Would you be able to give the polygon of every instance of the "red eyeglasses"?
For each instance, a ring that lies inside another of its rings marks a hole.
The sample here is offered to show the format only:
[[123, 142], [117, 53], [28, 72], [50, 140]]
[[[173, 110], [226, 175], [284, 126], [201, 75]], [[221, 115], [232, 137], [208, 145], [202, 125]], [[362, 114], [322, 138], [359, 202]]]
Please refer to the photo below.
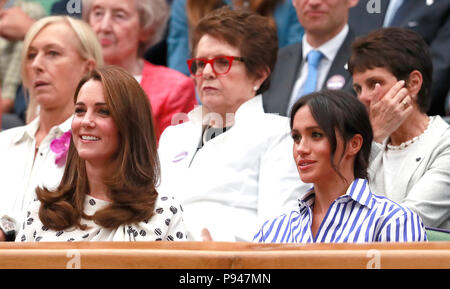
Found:
[[213, 72], [217, 75], [222, 75], [228, 73], [231, 68], [233, 60], [238, 60], [236, 61], [244, 62], [244, 58], [240, 57], [232, 56], [218, 56], [211, 59], [201, 58], [194, 58], [186, 60], [191, 74], [196, 77], [202, 76], [204, 69], [208, 63], [211, 65]]

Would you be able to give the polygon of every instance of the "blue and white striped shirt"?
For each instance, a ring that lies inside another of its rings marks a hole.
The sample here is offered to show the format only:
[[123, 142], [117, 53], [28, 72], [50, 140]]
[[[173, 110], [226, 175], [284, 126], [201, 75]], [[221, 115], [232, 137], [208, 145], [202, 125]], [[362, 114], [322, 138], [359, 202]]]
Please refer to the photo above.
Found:
[[355, 179], [349, 187], [345, 195], [338, 197], [328, 209], [328, 211], [321, 224], [314, 239], [311, 229], [312, 219], [312, 211], [315, 197], [314, 188], [310, 189], [299, 201], [299, 210], [284, 214], [274, 219], [266, 221], [252, 241], [263, 243], [314, 243], [319, 242], [334, 243], [393, 242], [427, 241], [426, 234], [422, 221], [418, 215], [409, 209], [398, 204], [384, 197], [375, 195], [371, 193], [367, 180], [363, 179]]

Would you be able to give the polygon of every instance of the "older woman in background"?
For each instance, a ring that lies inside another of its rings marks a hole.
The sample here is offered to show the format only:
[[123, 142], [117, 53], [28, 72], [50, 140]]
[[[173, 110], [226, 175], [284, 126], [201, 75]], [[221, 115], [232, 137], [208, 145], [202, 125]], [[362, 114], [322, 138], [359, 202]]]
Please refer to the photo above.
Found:
[[156, 134], [158, 138], [165, 128], [173, 123], [172, 118], [178, 113], [186, 113], [193, 109], [196, 103], [194, 83], [191, 79], [181, 73], [163, 66], [154, 65], [144, 60], [143, 55], [150, 46], [157, 43], [163, 35], [169, 12], [166, 0], [83, 0], [83, 17], [93, 28], [102, 46], [105, 63], [122, 67], [135, 77], [141, 85], [149, 98], [155, 121]]
[[102, 63], [101, 48], [95, 35], [91, 28], [82, 21], [62, 16], [51, 16], [35, 22], [26, 35], [22, 57], [22, 76], [24, 85], [29, 92], [31, 114], [38, 105], [39, 111], [36, 118], [26, 126], [10, 129], [0, 133], [0, 210], [2, 230], [0, 232], [0, 239], [14, 240], [14, 223], [20, 222], [20, 216], [26, 205], [35, 197], [34, 188], [43, 185], [51, 187], [59, 184], [64, 169], [65, 153], [65, 146], [73, 112], [74, 106], [72, 99], [77, 85], [83, 76], [97, 65]]
[[292, 148], [292, 141], [289, 136], [289, 123], [287, 118], [264, 113], [260, 93], [268, 88], [268, 77], [275, 64], [278, 46], [275, 28], [270, 25], [269, 19], [249, 11], [233, 11], [226, 7], [213, 11], [201, 20], [194, 32], [194, 58], [188, 61], [190, 71], [196, 80], [196, 87], [203, 105], [188, 113], [189, 121], [179, 125], [168, 127], [161, 137], [159, 150], [162, 172], [161, 188], [175, 194], [182, 204], [186, 223], [194, 239], [201, 240], [203, 229], [207, 229], [214, 241], [251, 241], [253, 230], [268, 217], [296, 204], [298, 195], [307, 188], [298, 178], [294, 162], [286, 152]]

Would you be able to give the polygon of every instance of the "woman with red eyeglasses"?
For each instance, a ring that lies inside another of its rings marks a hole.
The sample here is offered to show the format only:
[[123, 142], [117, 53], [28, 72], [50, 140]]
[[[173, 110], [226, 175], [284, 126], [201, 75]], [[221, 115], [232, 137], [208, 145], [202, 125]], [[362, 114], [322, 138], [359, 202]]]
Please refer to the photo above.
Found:
[[193, 58], [187, 61], [191, 75], [196, 80], [196, 86], [202, 105], [189, 112], [187, 122], [167, 128], [160, 138], [159, 151], [162, 175], [160, 189], [170, 191], [181, 201], [184, 211], [184, 219], [191, 236], [196, 240], [204, 240], [203, 233], [207, 233], [215, 241], [251, 241], [254, 230], [269, 216], [273, 216], [287, 207], [296, 207], [299, 193], [309, 188], [298, 179], [295, 163], [288, 154], [293, 144], [290, 135], [289, 120], [284, 117], [264, 113], [260, 94], [268, 88], [270, 74], [275, 64], [278, 47], [276, 30], [270, 24], [268, 18], [246, 11], [233, 11], [226, 7], [214, 11], [200, 21], [193, 34]]

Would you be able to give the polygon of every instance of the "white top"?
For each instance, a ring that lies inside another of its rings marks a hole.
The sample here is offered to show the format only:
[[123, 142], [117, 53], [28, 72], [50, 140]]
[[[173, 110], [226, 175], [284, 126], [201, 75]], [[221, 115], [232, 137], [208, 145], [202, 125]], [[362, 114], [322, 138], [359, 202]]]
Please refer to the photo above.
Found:
[[[434, 117], [431, 117], [429, 121], [428, 125], [424, 132], [420, 135], [411, 140], [404, 143], [398, 146], [394, 146], [387, 144], [387, 149], [383, 155], [384, 172], [385, 184], [386, 192], [396, 192], [397, 182], [398, 181], [395, 177], [396, 175], [402, 168], [403, 163], [407, 160], [411, 153], [418, 150], [426, 145], [425, 139], [429, 136], [428, 129], [432, 124], [435, 119]], [[395, 198], [395, 201], [400, 202], [402, 201], [397, 196], [391, 194], [390, 197]]]
[[302, 63], [300, 66], [300, 70], [299, 77], [295, 83], [292, 92], [290, 100], [290, 104], [288, 108], [288, 116], [292, 106], [295, 102], [298, 94], [304, 85], [307, 78], [308, 73], [307, 56], [310, 51], [315, 49], [320, 51], [323, 55], [319, 63], [318, 69], [317, 78], [316, 90], [320, 90], [324, 83], [327, 75], [330, 69], [335, 57], [338, 52], [348, 33], [349, 27], [347, 23], [342, 30], [334, 37], [320, 46], [318, 47], [313, 47], [308, 43], [306, 33], [302, 39]]
[[293, 142], [291, 138], [288, 118], [263, 112], [261, 95], [258, 95], [240, 106], [235, 115], [235, 123], [232, 128], [205, 143], [199, 150], [198, 145], [202, 136], [202, 107], [198, 107], [189, 113], [189, 121], [175, 126], [169, 126], [162, 134], [159, 144], [159, 155], [161, 163], [161, 190], [173, 192], [184, 208], [184, 218], [191, 236], [196, 240], [201, 240], [201, 229], [208, 228], [214, 241], [251, 241], [256, 231], [265, 221], [297, 206], [297, 199], [310, 187], [301, 182], [292, 154]]
[[[184, 241], [188, 239], [182, 217], [182, 210], [179, 204], [175, 202], [174, 198], [170, 196], [160, 194], [155, 205], [155, 213], [149, 220], [136, 224], [122, 225], [115, 229], [107, 229], [100, 226], [91, 220], [82, 220], [81, 223], [89, 226], [85, 231], [78, 228], [73, 228], [62, 231], [53, 231], [44, 226], [40, 220], [38, 214], [39, 208], [41, 203], [38, 200], [31, 204], [25, 220], [21, 229], [16, 237], [16, 242], [33, 242], [76, 241]], [[109, 202], [88, 196], [85, 197], [84, 210], [87, 215], [93, 215], [97, 211], [104, 208], [109, 205]]]
[[21, 223], [20, 217], [27, 206], [35, 197], [35, 188], [38, 186], [52, 188], [58, 186], [64, 171], [64, 166], [60, 167], [55, 164], [56, 154], [50, 150], [50, 144], [54, 139], [59, 137], [71, 128], [72, 116], [61, 124], [51, 128], [48, 134], [41, 143], [35, 159], [35, 150], [36, 142], [35, 135], [39, 126], [39, 117], [27, 125], [6, 130], [0, 133], [0, 216], [7, 215], [16, 220], [17, 225]]
[[404, 148], [403, 156], [393, 157], [399, 152], [386, 150], [386, 139], [382, 145], [373, 142], [368, 172], [371, 189], [376, 194], [386, 196], [390, 199], [415, 211], [422, 219], [426, 226], [450, 229], [450, 126], [439, 116], [432, 116], [427, 129], [416, 141]]

